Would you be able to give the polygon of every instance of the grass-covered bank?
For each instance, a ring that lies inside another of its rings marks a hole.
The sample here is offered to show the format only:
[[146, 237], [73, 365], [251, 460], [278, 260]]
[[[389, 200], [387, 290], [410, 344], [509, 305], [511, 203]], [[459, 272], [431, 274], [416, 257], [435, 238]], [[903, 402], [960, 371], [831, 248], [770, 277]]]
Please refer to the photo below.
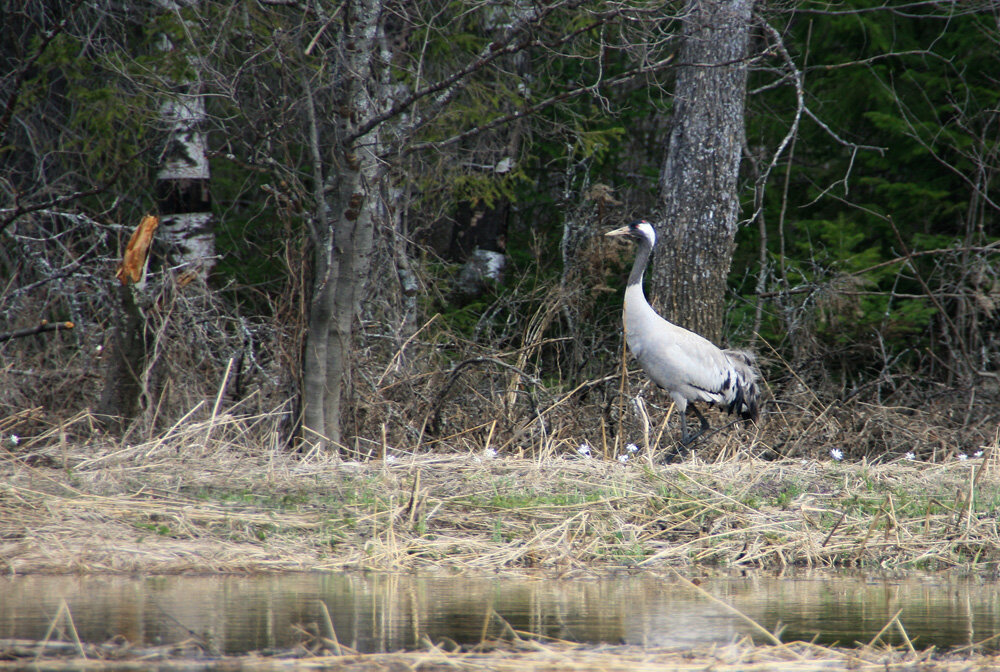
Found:
[[321, 455], [300, 455], [240, 443], [239, 422], [222, 417], [147, 442], [73, 444], [53, 437], [15, 446], [6, 441], [0, 461], [0, 571], [7, 573], [54, 572], [234, 572], [328, 570], [423, 571], [441, 569], [466, 572], [529, 571], [557, 574], [694, 566], [751, 567], [857, 567], [931, 570], [953, 568], [995, 573], [1000, 555], [997, 511], [1000, 506], [1000, 466], [993, 446], [983, 446], [982, 456], [933, 464], [902, 459], [876, 465], [824, 459], [766, 461], [743, 455], [708, 464], [696, 458], [664, 467], [636, 456], [625, 463], [593, 456], [505, 457], [482, 451], [460, 454], [389, 455], [386, 460], [347, 462]]
[[[902, 570], [956, 569], [995, 575], [1000, 553], [996, 514], [1000, 501], [1000, 470], [995, 445], [983, 445], [983, 455], [932, 463], [902, 458], [878, 464], [822, 459], [761, 460], [739, 450], [710, 463], [697, 458], [666, 466], [650, 463], [639, 452], [624, 463], [596, 447], [587, 458], [571, 447], [540, 457], [495, 455], [482, 449], [465, 453], [408, 455], [391, 449], [384, 460], [348, 462], [318, 454], [289, 454], [258, 439], [251, 444], [246, 422], [222, 416], [180, 427], [161, 437], [140, 442], [62, 440], [58, 431], [13, 444], [8, 439], [0, 456], [0, 570], [7, 574], [62, 573], [276, 572], [309, 570], [446, 571], [467, 573], [526, 572], [543, 576], [586, 577], [621, 571], [665, 572], [709, 567], [853, 567]], [[930, 672], [997, 669], [997, 656], [970, 650], [948, 651], [885, 647], [878, 638], [859, 648], [826, 647], [802, 642], [756, 644], [746, 641], [698, 649], [572, 644], [510, 631], [504, 641], [457, 649], [436, 641], [409, 653], [357, 654], [321, 632], [297, 649], [242, 656], [216, 656], [193, 644], [135, 649], [128, 642], [0, 641], [0, 669], [81, 670], [183, 669], [188, 670], [582, 670], [919, 670]]]

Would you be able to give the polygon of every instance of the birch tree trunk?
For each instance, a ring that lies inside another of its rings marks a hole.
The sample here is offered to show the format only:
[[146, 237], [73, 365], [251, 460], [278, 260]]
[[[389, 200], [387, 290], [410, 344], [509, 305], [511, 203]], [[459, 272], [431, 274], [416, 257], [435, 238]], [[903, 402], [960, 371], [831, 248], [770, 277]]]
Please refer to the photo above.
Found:
[[674, 113], [665, 162], [659, 180], [661, 219], [658, 228], [660, 238], [653, 261], [651, 295], [655, 306], [670, 320], [717, 342], [721, 334], [726, 281], [732, 259], [739, 211], [737, 184], [744, 124], [744, 107], [746, 91], [746, 65], [753, 0], [686, 0], [684, 41], [680, 52], [674, 102]]
[[[198, 82], [193, 77], [163, 90], [160, 111], [160, 129], [165, 135], [155, 187], [155, 195], [160, 216], [156, 237], [165, 243], [167, 248], [165, 265], [178, 268], [187, 279], [206, 280], [215, 262], [214, 234], [209, 189], [210, 172], [207, 151], [205, 101]], [[103, 389], [96, 413], [110, 427], [122, 430], [139, 408], [141, 398], [146, 394], [147, 408], [154, 406], [159, 390], [148, 384], [154, 364], [148, 361], [153, 342], [145, 313], [157, 293], [147, 288], [144, 279], [137, 284], [124, 284], [119, 290], [119, 303], [116, 307], [107, 356]], [[198, 29], [178, 15], [182, 7], [196, 7], [199, 0], [156, 0], [159, 9], [172, 14], [189, 30]], [[176, 48], [165, 33], [161, 33], [159, 47], [166, 57]], [[195, 60], [187, 55], [184, 59], [193, 69]], [[171, 70], [169, 63], [163, 70]]]
[[[198, 81], [193, 77], [176, 83], [172, 90], [165, 92], [159, 115], [167, 135], [156, 182], [156, 198], [161, 217], [160, 237], [168, 245], [168, 260], [185, 274], [205, 281], [215, 264], [215, 239], [209, 187], [210, 171], [207, 152], [205, 99]], [[181, 2], [158, 0], [160, 6], [170, 12], [179, 12], [182, 6], [197, 7], [197, 0]], [[174, 51], [177, 47], [162, 33], [160, 49], [165, 53]], [[187, 63], [195, 69], [194, 59], [187, 58]], [[189, 31], [196, 28], [188, 22], [184, 22]]]

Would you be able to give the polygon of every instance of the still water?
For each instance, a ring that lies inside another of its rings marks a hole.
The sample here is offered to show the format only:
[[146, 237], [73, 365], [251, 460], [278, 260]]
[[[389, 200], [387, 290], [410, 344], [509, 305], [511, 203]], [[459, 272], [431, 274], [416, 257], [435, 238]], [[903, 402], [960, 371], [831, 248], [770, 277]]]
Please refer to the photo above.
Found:
[[[302, 630], [326, 632], [322, 603], [329, 613], [339, 642], [361, 652], [394, 651], [422, 646], [426, 641], [468, 644], [514, 631], [579, 642], [674, 646], [729, 642], [744, 636], [765, 641], [749, 624], [717, 603], [673, 579], [646, 575], [590, 580], [477, 579], [431, 576], [295, 574], [274, 576], [154, 577], [150, 578], [31, 576], [0, 579], [0, 638], [43, 639], [51, 623], [57, 623], [52, 639], [69, 639], [65, 616], [56, 620], [64, 603], [83, 642], [101, 643], [118, 636], [140, 647], [198, 638], [212, 651], [230, 654], [293, 646], [308, 639]], [[1000, 632], [1000, 583], [980, 579], [928, 575], [900, 579], [809, 574], [796, 577], [730, 576], [703, 578], [701, 588], [773, 631], [780, 627], [782, 641], [807, 640], [848, 646], [871, 640], [898, 610], [905, 631], [916, 647], [952, 648], [977, 643]], [[887, 642], [901, 643], [897, 626], [885, 635]], [[996, 639], [987, 646], [997, 650]]]

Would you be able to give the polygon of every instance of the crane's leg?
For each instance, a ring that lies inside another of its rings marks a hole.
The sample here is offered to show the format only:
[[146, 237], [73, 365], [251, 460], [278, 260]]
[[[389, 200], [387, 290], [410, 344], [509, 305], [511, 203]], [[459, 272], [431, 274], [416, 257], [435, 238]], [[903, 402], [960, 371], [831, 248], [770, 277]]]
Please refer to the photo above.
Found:
[[[680, 442], [663, 460], [664, 463], [670, 463], [676, 457], [688, 452], [688, 448], [691, 443], [707, 431], [710, 427], [708, 421], [692, 402], [688, 402], [682, 397], [674, 397], [675, 405], [680, 418], [681, 432]], [[686, 415], [686, 411], [689, 406], [701, 422], [701, 428], [696, 432], [692, 434], [688, 434]]]
[[710, 426], [707, 420], [704, 416], [692, 402], [690, 407], [700, 421], [701, 427], [695, 434], [688, 435], [685, 414], [681, 413], [681, 443], [685, 448], [692, 442], [708, 430]]
[[686, 451], [686, 447], [692, 439], [688, 436], [686, 419], [686, 415], [685, 411], [680, 413], [681, 435], [680, 444]]

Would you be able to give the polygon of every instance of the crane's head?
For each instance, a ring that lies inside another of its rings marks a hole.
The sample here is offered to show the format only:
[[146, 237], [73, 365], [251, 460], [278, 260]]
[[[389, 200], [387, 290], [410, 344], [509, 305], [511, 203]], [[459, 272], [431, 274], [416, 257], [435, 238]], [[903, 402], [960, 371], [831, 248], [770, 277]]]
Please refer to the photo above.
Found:
[[640, 241], [644, 240], [648, 242], [650, 246], [654, 246], [656, 239], [656, 235], [653, 226], [645, 219], [636, 220], [625, 226], [605, 233], [605, 236], [626, 236]]

